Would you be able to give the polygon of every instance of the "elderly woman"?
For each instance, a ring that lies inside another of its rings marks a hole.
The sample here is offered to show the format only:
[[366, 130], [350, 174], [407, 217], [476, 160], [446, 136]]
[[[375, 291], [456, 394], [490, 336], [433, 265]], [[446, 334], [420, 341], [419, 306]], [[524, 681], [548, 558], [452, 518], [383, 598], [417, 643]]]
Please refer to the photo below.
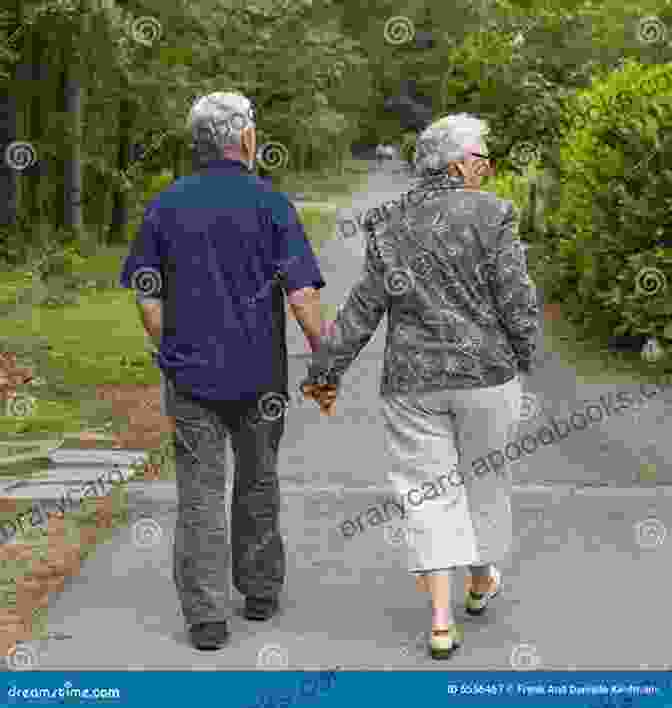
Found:
[[[493, 172], [485, 151], [485, 124], [470, 115], [448, 116], [429, 126], [417, 139], [415, 165], [420, 182], [397, 202], [389, 203], [366, 217], [367, 247], [363, 277], [354, 287], [314, 357], [303, 391], [320, 402], [323, 411], [331, 415], [341, 376], [374, 333], [385, 312], [389, 319], [381, 387], [388, 450], [392, 458], [391, 482], [401, 497], [411, 490], [427, 490], [421, 504], [408, 504], [407, 515], [410, 572], [416, 575], [418, 588], [431, 592], [433, 615], [430, 649], [432, 658], [446, 658], [463, 642], [454, 620], [451, 596], [452, 577], [456, 566], [469, 566], [466, 611], [481, 615], [500, 588], [501, 574], [494, 564], [502, 561], [511, 546], [511, 471], [501, 451], [515, 434], [520, 412], [521, 373], [530, 373], [539, 323], [535, 288], [527, 273], [525, 252], [517, 234], [517, 218], [512, 203], [480, 190], [482, 177]], [[450, 480], [437, 494], [436, 479]]]

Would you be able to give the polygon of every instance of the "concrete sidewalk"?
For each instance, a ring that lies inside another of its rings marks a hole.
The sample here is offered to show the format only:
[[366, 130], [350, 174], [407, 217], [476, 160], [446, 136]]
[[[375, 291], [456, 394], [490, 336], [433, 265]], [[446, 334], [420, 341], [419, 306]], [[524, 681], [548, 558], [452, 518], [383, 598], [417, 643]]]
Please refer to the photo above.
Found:
[[[547, 670], [661, 668], [672, 662], [672, 618], [660, 605], [671, 578], [670, 541], [663, 536], [672, 523], [672, 496], [656, 489], [644, 494], [613, 495], [601, 490], [573, 490], [566, 488], [520, 491], [514, 495], [515, 544], [510, 563], [504, 566], [504, 590], [486, 617], [471, 619], [462, 612], [462, 574], [456, 587], [457, 615], [465, 630], [465, 645], [450, 662], [434, 662], [426, 656], [424, 641], [431, 622], [426, 595], [418, 594], [405, 568], [405, 553], [392, 526], [371, 528], [351, 539], [343, 539], [337, 524], [380, 500], [380, 492], [366, 491], [341, 494], [299, 489], [285, 490], [282, 523], [288, 551], [288, 579], [281, 613], [267, 624], [247, 622], [239, 615], [231, 621], [231, 646], [215, 654], [199, 653], [189, 646], [172, 582], [172, 549], [176, 502], [174, 486], [132, 484], [128, 495], [132, 506], [131, 525], [141, 518], [146, 529], [152, 529], [140, 547], [131, 529], [120, 530], [112, 541], [102, 546], [49, 611], [49, 632], [71, 636], [69, 640], [32, 643], [35, 670], [142, 670], [282, 668], [316, 670], [340, 666], [346, 669], [485, 669], [538, 668]], [[634, 525], [646, 523], [637, 534]]]
[[[664, 603], [672, 567], [668, 529], [672, 529], [672, 436], [668, 436], [672, 386], [644, 404], [590, 425], [516, 463], [513, 508], [516, 545], [504, 572], [504, 590], [487, 617], [473, 620], [457, 614], [465, 626], [465, 646], [449, 663], [427, 660], [421, 635], [431, 627], [426, 596], [418, 594], [393, 530], [371, 529], [347, 541], [337, 527], [385, 495], [387, 462], [378, 394], [385, 332], [384, 323], [345, 376], [333, 420], [319, 415], [316, 406], [295, 401], [289, 408], [279, 464], [284, 506], [281, 519], [288, 550], [288, 578], [282, 614], [267, 624], [248, 623], [238, 616], [232, 622], [232, 645], [218, 654], [201, 654], [188, 646], [172, 579], [172, 550], [176, 504], [175, 483], [130, 484], [131, 525], [143, 517], [146, 536], [123, 528], [91, 558], [49, 609], [49, 630], [73, 637], [34, 645], [37, 670], [122, 669], [239, 669], [283, 667], [298, 669], [341, 668], [505, 669], [535, 666], [541, 669], [592, 669], [661, 668], [672, 661], [672, 621]], [[540, 342], [543, 364], [529, 380], [527, 393], [536, 395], [538, 415], [522, 426], [520, 434], [532, 432], [552, 416], [565, 416], [618, 391], [638, 392], [637, 385], [615, 382], [595, 384], [584, 383]], [[328, 243], [319, 259], [328, 284], [322, 300], [340, 305], [362, 268], [364, 244], [357, 237]], [[371, 192], [356, 196], [353, 207], [363, 209], [399, 195], [408, 185], [406, 176], [379, 172], [370, 175]], [[297, 324], [291, 321], [289, 377], [295, 387], [305, 375], [305, 344]], [[15, 490], [14, 496], [35, 497], [63, 493], [53, 484], [49, 493], [30, 486]], [[642, 464], [655, 465], [655, 475], [644, 484], [637, 484]], [[138, 540], [153, 536], [158, 542], [139, 548]], [[458, 584], [456, 599], [459, 607], [463, 595]]]

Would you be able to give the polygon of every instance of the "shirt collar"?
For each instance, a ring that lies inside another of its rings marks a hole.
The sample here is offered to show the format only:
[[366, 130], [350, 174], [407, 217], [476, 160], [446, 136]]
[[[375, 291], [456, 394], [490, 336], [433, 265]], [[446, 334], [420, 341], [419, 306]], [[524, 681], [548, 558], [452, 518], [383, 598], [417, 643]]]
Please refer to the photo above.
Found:
[[242, 162], [243, 161], [232, 159], [218, 159], [214, 160], [211, 160], [204, 164], [201, 169], [208, 170], [222, 170], [241, 171], [249, 172], [247, 165]]

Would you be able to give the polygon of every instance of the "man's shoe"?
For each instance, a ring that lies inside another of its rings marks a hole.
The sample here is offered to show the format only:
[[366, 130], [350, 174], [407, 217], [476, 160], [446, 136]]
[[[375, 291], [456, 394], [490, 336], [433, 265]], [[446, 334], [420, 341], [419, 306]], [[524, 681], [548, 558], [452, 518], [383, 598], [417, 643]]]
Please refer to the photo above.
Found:
[[247, 596], [245, 603], [244, 615], [246, 619], [256, 621], [266, 621], [275, 615], [279, 609], [278, 597], [276, 596], [269, 598], [262, 598]]
[[227, 622], [210, 622], [206, 623], [198, 623], [191, 626], [189, 631], [191, 642], [195, 648], [204, 651], [210, 651], [217, 650], [223, 647], [228, 641], [230, 634], [228, 630]]

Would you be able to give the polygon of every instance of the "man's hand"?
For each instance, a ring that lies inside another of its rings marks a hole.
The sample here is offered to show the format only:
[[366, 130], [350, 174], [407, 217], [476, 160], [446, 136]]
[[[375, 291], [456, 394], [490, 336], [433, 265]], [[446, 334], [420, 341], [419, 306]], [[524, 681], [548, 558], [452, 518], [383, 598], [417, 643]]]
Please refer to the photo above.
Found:
[[338, 386], [331, 384], [315, 384], [305, 383], [301, 385], [301, 389], [306, 399], [313, 399], [318, 402], [322, 413], [329, 416], [333, 416], [335, 411], [335, 403], [338, 393]]

